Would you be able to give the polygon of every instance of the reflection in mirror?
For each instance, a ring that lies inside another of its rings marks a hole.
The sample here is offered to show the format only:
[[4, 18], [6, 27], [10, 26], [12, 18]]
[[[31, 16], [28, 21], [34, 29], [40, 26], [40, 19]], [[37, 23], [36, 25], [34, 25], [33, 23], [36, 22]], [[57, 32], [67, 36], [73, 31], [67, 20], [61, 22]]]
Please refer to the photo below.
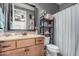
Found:
[[27, 31], [31, 30], [35, 30], [35, 15], [34, 17], [35, 13], [34, 15], [35, 11], [34, 7], [27, 4], [15, 3], [14, 4], [10, 4], [9, 9], [10, 13], [9, 11], [9, 17], [10, 15], [9, 20], [8, 25], [9, 23], [8, 27], [9, 25], [8, 29], [11, 30], [16, 30], [14, 31], [19, 30], [23, 31], [26, 30], [24, 31], [29, 30]]

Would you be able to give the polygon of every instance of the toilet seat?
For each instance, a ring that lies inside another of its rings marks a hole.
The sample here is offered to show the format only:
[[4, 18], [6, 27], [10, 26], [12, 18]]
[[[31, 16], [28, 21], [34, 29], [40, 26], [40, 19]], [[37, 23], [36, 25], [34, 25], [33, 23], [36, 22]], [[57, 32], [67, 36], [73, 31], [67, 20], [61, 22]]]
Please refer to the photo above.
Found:
[[59, 48], [56, 46], [52, 44], [48, 44], [47, 46], [47, 50], [51, 51], [53, 53], [54, 52], [59, 53]]
[[53, 49], [58, 50], [60, 49], [56, 46], [52, 44], [48, 44], [47, 47]]

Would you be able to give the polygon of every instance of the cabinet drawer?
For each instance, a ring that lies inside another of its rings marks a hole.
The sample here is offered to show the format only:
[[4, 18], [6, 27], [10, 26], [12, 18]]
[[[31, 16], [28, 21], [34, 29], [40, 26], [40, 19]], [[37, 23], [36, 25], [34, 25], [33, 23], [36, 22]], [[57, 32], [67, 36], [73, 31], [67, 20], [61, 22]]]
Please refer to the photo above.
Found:
[[25, 56], [25, 48], [21, 48], [21, 49], [12, 50], [10, 51], [2, 52], [1, 55], [4, 56]]
[[24, 40], [18, 40], [17, 43], [17, 48], [24, 47], [28, 46], [35, 45], [35, 39], [28, 39]]
[[0, 51], [4, 51], [14, 49], [15, 47], [15, 41], [7, 41], [5, 42], [0, 42]]
[[36, 40], [36, 44], [43, 44], [44, 42], [44, 38], [37, 38]]

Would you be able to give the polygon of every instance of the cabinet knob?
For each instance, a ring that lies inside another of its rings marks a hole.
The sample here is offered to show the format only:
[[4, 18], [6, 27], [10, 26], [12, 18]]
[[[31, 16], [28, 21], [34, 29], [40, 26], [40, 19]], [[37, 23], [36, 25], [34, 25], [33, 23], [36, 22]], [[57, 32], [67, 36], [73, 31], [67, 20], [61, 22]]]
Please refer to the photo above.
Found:
[[29, 49], [24, 50], [27, 51], [29, 51]]
[[26, 51], [29, 51], [29, 49], [26, 49]]
[[38, 40], [38, 42], [41, 42], [43, 40]]
[[29, 51], [29, 49], [25, 49], [25, 53], [27, 51]]

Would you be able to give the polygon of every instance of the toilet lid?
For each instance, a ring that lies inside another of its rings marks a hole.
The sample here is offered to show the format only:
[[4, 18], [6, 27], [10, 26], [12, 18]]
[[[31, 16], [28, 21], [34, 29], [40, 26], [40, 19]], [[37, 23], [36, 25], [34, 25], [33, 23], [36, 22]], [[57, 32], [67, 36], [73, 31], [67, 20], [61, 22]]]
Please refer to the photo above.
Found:
[[48, 48], [59, 50], [60, 49], [56, 46], [52, 44], [48, 44], [47, 47]]

